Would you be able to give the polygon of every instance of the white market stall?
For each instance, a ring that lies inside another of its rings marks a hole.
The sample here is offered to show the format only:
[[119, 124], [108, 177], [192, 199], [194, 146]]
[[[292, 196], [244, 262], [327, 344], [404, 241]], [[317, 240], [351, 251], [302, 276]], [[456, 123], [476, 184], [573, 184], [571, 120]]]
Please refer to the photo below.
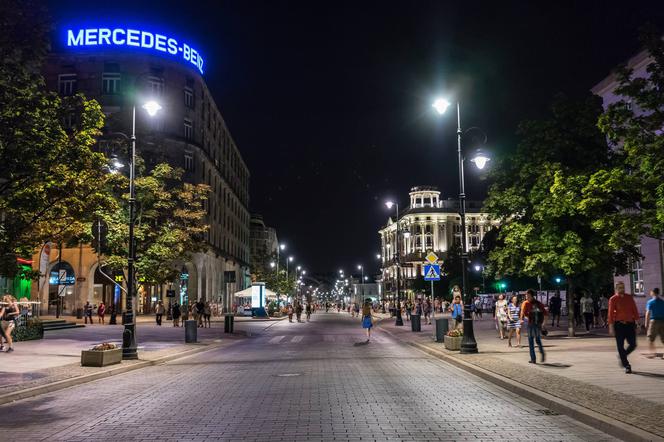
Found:
[[238, 315], [251, 316], [267, 316], [265, 309], [266, 300], [271, 299], [277, 299], [277, 294], [266, 288], [264, 283], [259, 282], [251, 284], [253, 285], [234, 294], [236, 302]]

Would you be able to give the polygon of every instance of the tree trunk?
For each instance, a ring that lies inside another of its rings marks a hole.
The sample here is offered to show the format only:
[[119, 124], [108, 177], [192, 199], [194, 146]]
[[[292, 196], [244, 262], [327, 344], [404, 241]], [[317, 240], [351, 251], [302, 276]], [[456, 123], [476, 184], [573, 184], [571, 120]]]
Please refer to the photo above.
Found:
[[568, 337], [575, 337], [575, 330], [576, 326], [575, 321], [575, 303], [574, 305], [575, 287], [574, 281], [572, 278], [568, 278], [567, 283], [567, 288], [566, 299], [568, 315]]

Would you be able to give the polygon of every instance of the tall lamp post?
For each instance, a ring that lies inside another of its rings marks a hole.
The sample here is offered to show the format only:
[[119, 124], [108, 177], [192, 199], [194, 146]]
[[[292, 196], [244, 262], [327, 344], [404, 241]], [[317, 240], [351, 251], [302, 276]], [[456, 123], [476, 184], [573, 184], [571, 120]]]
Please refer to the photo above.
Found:
[[[136, 252], [134, 232], [135, 220], [135, 207], [136, 203], [135, 188], [135, 170], [136, 148], [136, 105], [132, 106], [132, 133], [130, 138], [131, 142], [131, 152], [129, 177], [130, 181], [128, 241], [129, 254], [127, 262], [128, 266], [127, 275], [127, 297], [123, 336], [122, 358], [126, 360], [133, 359], [138, 359], [137, 348], [135, 315], [134, 308], [135, 286], [135, 270]], [[148, 101], [142, 106], [152, 118], [162, 108], [156, 101]]]
[[400, 285], [400, 278], [399, 236], [400, 232], [399, 211], [399, 207], [397, 203], [391, 201], [387, 201], [385, 204], [388, 209], [390, 209], [394, 206], [396, 210], [396, 222], [395, 245], [395, 249], [394, 260], [396, 267], [396, 285], [397, 293], [396, 300], [395, 309], [396, 319], [395, 326], [403, 326], [403, 321], [401, 313], [401, 303], [400, 305], [401, 298], [400, 294], [401, 290]]
[[[464, 300], [463, 339], [461, 344], [460, 353], [478, 353], [477, 343], [474, 336], [473, 323], [471, 310], [472, 296], [468, 287], [467, 275], [468, 255], [466, 239], [466, 213], [465, 202], [466, 198], [465, 191], [464, 169], [463, 167], [464, 159], [462, 151], [462, 137], [463, 133], [460, 120], [460, 105], [458, 100], [456, 104], [457, 116], [457, 146], [459, 181], [459, 213], [461, 220], [461, 237], [462, 251], [461, 255], [462, 277], [462, 296]], [[485, 155], [478, 151], [471, 160], [479, 169], [483, 169], [486, 164], [490, 159]], [[439, 114], [443, 114], [452, 103], [444, 99], [436, 99], [432, 106]]]
[[363, 265], [358, 265], [356, 269], [361, 270], [360, 290], [361, 294], [361, 303], [364, 303], [364, 286], [363, 288], [364, 282], [364, 270]]

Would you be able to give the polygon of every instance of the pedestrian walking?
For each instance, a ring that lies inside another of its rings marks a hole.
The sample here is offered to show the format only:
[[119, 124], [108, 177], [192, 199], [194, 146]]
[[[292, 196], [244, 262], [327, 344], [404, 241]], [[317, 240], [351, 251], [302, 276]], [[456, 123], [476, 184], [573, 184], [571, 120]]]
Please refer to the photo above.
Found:
[[106, 307], [103, 301], [102, 301], [97, 309], [98, 322], [101, 324], [105, 324], [105, 321], [104, 316], [105, 318]]
[[362, 311], [362, 327], [366, 330], [367, 338], [367, 343], [370, 342], [371, 336], [371, 328], [373, 327], [370, 301], [366, 300], [363, 306]]
[[357, 316], [359, 319], [360, 313], [360, 308], [359, 303], [354, 303], [353, 305], [354, 313], [353, 317]]
[[86, 303], [84, 306], [84, 322], [87, 326], [89, 319], [89, 321], [91, 325], [93, 324], [93, 320], [92, 316], [93, 312], [93, 308], [89, 301], [86, 301]]
[[160, 326], [162, 325], [162, 321], [163, 315], [165, 312], [165, 308], [163, 304], [163, 301], [159, 300], [155, 308], [155, 315], [156, 323], [159, 327]]
[[589, 331], [593, 324], [594, 312], [594, 302], [589, 292], [586, 291], [580, 301], [581, 311], [584, 320], [586, 331]]
[[424, 316], [426, 324], [431, 324], [431, 313], [432, 307], [431, 303], [427, 297], [424, 302], [423, 308]]
[[504, 294], [500, 293], [498, 299], [498, 300], [495, 304], [494, 315], [496, 319], [500, 337], [501, 340], [505, 339], [505, 336], [504, 336], [508, 321], [509, 316], [507, 306], [508, 304], [505, 298]]
[[[609, 333], [615, 337], [618, 352], [622, 366], [627, 374], [632, 373], [631, 366], [627, 358], [630, 353], [635, 350], [637, 346], [636, 337], [636, 331], [639, 319], [639, 315], [638, 310], [632, 295], [625, 293], [625, 286], [623, 282], [619, 282], [615, 284], [616, 292], [609, 300], [608, 320], [609, 326]], [[628, 347], [624, 347], [625, 341], [627, 341]]]
[[651, 299], [646, 304], [646, 308], [645, 323], [647, 327], [647, 336], [649, 340], [649, 346], [654, 358], [656, 355], [655, 341], [658, 335], [662, 343], [664, 344], [664, 300], [660, 296], [660, 292], [659, 288], [655, 288], [650, 291]]
[[310, 318], [312, 313], [312, 307], [311, 303], [307, 303], [306, 306], [306, 321], [309, 322], [310, 322]]
[[549, 301], [549, 310], [552, 320], [551, 327], [553, 327], [555, 322], [557, 327], [561, 326], [559, 323], [560, 321], [562, 303], [559, 290], [554, 295]]
[[[9, 353], [14, 351], [12, 333], [16, 325], [16, 322], [20, 313], [16, 298], [14, 296], [7, 294], [2, 299], [2, 305], [0, 305], [0, 329], [2, 332], [2, 339], [0, 339], [0, 350]], [[7, 345], [7, 349], [4, 350], [3, 338]]]
[[513, 296], [510, 303], [508, 305], [508, 322], [507, 326], [508, 332], [508, 347], [512, 347], [512, 337], [516, 334], [516, 347], [519, 348], [521, 347], [521, 332], [520, 309], [517, 296]]
[[210, 303], [206, 302], [204, 306], [203, 316], [204, 322], [204, 327], [210, 328], [211, 326], [211, 316], [212, 312]]
[[172, 312], [173, 324], [174, 327], [179, 327], [180, 325], [181, 310], [180, 305], [176, 302], [175, 302], [172, 308]]
[[194, 305], [195, 314], [194, 317], [197, 321], [197, 327], [201, 328], [205, 325], [203, 324], [204, 318], [204, 314], [205, 304], [203, 300], [199, 299]]
[[291, 323], [293, 322], [293, 316], [294, 310], [292, 305], [290, 303], [287, 307], [287, 312], [290, 324]]
[[456, 295], [452, 303], [449, 308], [452, 317], [455, 321], [455, 328], [459, 328], [461, 326], [463, 319], [463, 306], [461, 300], [461, 295]]
[[303, 308], [300, 302], [298, 301], [296, 304], [295, 311], [297, 322], [302, 322], [301, 320], [301, 316], [303, 309]]
[[412, 313], [412, 304], [410, 303], [410, 299], [405, 302], [405, 306], [406, 320], [409, 321]]
[[527, 326], [530, 357], [529, 363], [536, 364], [535, 343], [537, 344], [541, 357], [541, 363], [545, 362], [545, 354], [541, 339], [545, 317], [547, 314], [545, 307], [540, 301], [536, 299], [536, 295], [533, 289], [526, 290], [526, 299], [521, 306], [520, 321], [526, 320]]
[[600, 315], [602, 322], [602, 327], [607, 327], [608, 325], [608, 312], [609, 300], [607, 296], [601, 294], [599, 304], [600, 304], [599, 309], [600, 307]]
[[475, 315], [475, 319], [482, 319], [482, 302], [480, 297], [477, 297], [474, 302], [474, 306], [475, 310], [474, 311]]

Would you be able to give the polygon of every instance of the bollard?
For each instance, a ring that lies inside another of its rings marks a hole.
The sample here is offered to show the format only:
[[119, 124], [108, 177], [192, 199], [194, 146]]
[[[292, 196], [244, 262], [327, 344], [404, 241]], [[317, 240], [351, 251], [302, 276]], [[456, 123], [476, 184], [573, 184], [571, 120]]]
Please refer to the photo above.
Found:
[[411, 328], [413, 332], [421, 332], [421, 315], [417, 314], [411, 314]]
[[448, 318], [435, 318], [435, 329], [434, 338], [436, 342], [443, 342], [445, 334], [449, 331], [449, 325]]
[[185, 343], [197, 343], [197, 320], [185, 320]]
[[224, 324], [224, 332], [227, 333], [231, 333], [231, 335], [234, 331], [234, 315], [231, 313], [227, 313], [226, 315], [225, 313]]

